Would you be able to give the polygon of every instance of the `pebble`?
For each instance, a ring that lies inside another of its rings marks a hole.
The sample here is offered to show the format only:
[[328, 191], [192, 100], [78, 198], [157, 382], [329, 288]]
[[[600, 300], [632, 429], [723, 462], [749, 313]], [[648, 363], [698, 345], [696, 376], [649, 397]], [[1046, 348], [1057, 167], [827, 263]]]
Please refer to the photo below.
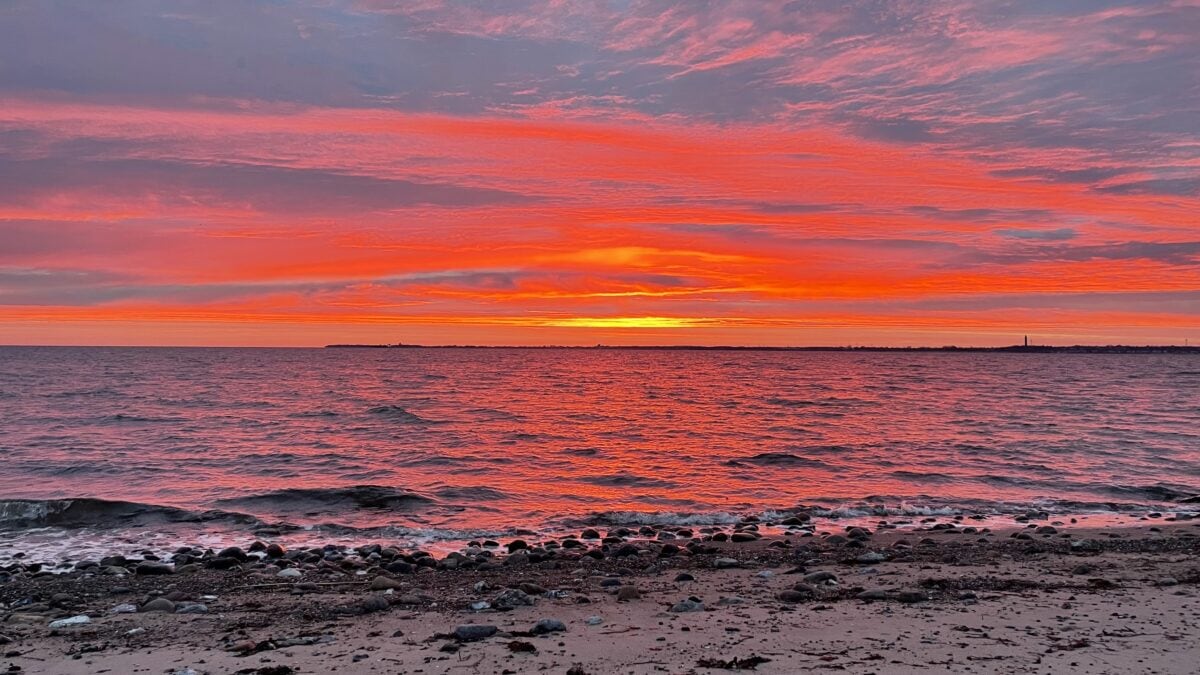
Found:
[[673, 605], [669, 611], [675, 613], [683, 613], [703, 611], [704, 607], [703, 603], [693, 598], [688, 598]]
[[603, 618], [599, 616], [594, 615], [587, 617], [584, 621], [584, 623], [589, 626], [595, 626], [602, 625], [604, 622]]
[[674, 582], [678, 583], [683, 582], [688, 582], [695, 581], [695, 578], [691, 573], [681, 572], [674, 577]]
[[90, 623], [91, 621], [90, 617], [86, 615], [79, 615], [57, 620], [50, 622], [49, 627], [52, 630], [71, 627]]
[[641, 595], [638, 589], [631, 585], [626, 585], [621, 587], [617, 591], [616, 596], [617, 602], [625, 602], [640, 599]]
[[519, 589], [507, 589], [498, 595], [492, 600], [492, 604], [495, 609], [502, 611], [507, 611], [522, 606], [533, 606], [537, 600]]
[[890, 599], [890, 594], [888, 591], [881, 589], [872, 589], [868, 590], [864, 590], [856, 595], [856, 599], [867, 601], [884, 601]]
[[144, 604], [140, 609], [141, 612], [160, 612], [173, 613], [175, 610], [175, 603], [165, 598], [160, 597], [152, 600]]
[[244, 550], [239, 547], [233, 546], [222, 550], [217, 554], [217, 558], [232, 558], [242, 562], [247, 561], [249, 557]]
[[897, 593], [895, 597], [898, 602], [905, 603], [913, 603], [922, 602], [928, 600], [928, 596], [925, 592], [918, 590], [902, 590]]
[[400, 589], [404, 587], [404, 583], [391, 578], [383, 576], [377, 576], [372, 581], [370, 585], [371, 590], [381, 591], [391, 589]]
[[485, 611], [492, 608], [491, 602], [483, 601], [478, 601], [470, 604], [469, 606], [472, 611]]
[[540, 635], [558, 632], [563, 632], [567, 630], [566, 625], [560, 620], [549, 618], [542, 618], [534, 626], [531, 631], [535, 635]]
[[135, 574], [140, 575], [167, 575], [174, 574], [175, 570], [171, 565], [158, 562], [146, 561], [138, 564], [134, 570]]
[[204, 614], [208, 613], [208, 608], [205, 604], [199, 603], [186, 603], [176, 607], [175, 613], [180, 614]]
[[276, 576], [280, 578], [298, 578], [302, 576], [302, 571], [296, 568], [287, 568], [279, 571]]
[[136, 613], [138, 610], [137, 606], [129, 603], [125, 603], [114, 606], [108, 611], [113, 614]]
[[364, 613], [368, 613], [386, 610], [391, 606], [386, 596], [375, 594], [364, 599], [360, 606]]
[[731, 558], [716, 558], [713, 562], [715, 568], [720, 569], [735, 568], [741, 566], [738, 560]]
[[816, 584], [833, 582], [837, 582], [837, 576], [831, 572], [825, 571], [818, 571], [807, 574], [803, 577], [804, 581], [811, 584]]
[[856, 560], [859, 564], [875, 564], [886, 561], [887, 558], [884, 554], [876, 552], [867, 552], [857, 557]]
[[468, 624], [456, 627], [452, 634], [455, 639], [461, 642], [468, 642], [482, 640], [492, 636], [498, 632], [498, 628], [494, 625], [476, 624]]

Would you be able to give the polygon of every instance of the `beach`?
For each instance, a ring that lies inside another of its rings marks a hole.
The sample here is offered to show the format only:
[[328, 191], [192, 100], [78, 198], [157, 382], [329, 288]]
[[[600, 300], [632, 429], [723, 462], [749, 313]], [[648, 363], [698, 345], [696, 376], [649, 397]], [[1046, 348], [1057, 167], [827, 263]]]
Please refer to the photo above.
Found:
[[143, 561], [134, 556], [77, 562], [69, 572], [11, 563], [0, 578], [2, 668], [21, 673], [260, 673], [619, 673], [793, 672], [828, 670], [858, 673], [949, 672], [1195, 673], [1200, 612], [1200, 522], [1185, 514], [1151, 513], [1124, 527], [1099, 527], [1052, 519], [977, 528], [970, 518], [929, 518], [913, 524], [834, 527], [806, 522], [767, 523], [751, 518], [729, 527], [608, 528], [562, 538], [485, 542], [437, 557], [374, 545], [284, 550], [266, 538], [224, 551], [182, 549], [170, 559]]

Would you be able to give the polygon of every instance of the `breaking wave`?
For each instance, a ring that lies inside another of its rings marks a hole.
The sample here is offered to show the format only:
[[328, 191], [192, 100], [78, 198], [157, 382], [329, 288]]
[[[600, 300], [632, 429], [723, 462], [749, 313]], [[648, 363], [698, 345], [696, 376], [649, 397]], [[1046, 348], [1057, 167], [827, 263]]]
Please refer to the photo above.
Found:
[[18, 499], [0, 501], [0, 528], [12, 529], [50, 526], [68, 528], [94, 527], [99, 528], [133, 527], [161, 523], [199, 523], [221, 521], [254, 526], [261, 522], [253, 516], [242, 513], [217, 510], [197, 511], [167, 506], [92, 498], [70, 498], [66, 499], [34, 500]]
[[289, 488], [258, 494], [218, 500], [217, 504], [267, 510], [274, 512], [369, 509], [392, 510], [407, 510], [436, 502], [432, 498], [418, 493], [397, 488], [373, 485], [324, 488]]

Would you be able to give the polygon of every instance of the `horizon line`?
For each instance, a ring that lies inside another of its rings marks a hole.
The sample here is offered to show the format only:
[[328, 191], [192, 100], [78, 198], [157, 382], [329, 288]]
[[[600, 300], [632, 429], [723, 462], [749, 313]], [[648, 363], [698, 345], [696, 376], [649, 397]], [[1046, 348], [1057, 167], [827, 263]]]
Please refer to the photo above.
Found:
[[1200, 345], [1180, 344], [1124, 344], [1120, 343], [1055, 345], [1049, 344], [1009, 344], [990, 346], [928, 345], [887, 346], [883, 345], [713, 345], [677, 344], [624, 345], [616, 344], [574, 345], [550, 344], [536, 345], [502, 344], [405, 344], [334, 343], [321, 345], [230, 345], [98, 344], [0, 344], [0, 348], [49, 349], [328, 349], [365, 349], [369, 350], [404, 349], [517, 349], [540, 350], [552, 349], [575, 350], [686, 351], [850, 351], [990, 352], [1105, 351], [1145, 351], [1158, 350], [1180, 352], [1200, 352]]

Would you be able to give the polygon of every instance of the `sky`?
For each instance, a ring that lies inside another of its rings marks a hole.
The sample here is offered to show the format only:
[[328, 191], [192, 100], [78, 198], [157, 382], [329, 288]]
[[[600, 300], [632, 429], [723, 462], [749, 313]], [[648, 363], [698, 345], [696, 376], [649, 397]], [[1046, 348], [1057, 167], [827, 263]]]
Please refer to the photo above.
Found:
[[0, 4], [0, 344], [318, 345], [333, 342], [474, 344], [1003, 345], [1030, 338], [1044, 344], [1200, 342], [1200, 0], [1138, 0], [813, 2], [504, 0], [6, 1]]

